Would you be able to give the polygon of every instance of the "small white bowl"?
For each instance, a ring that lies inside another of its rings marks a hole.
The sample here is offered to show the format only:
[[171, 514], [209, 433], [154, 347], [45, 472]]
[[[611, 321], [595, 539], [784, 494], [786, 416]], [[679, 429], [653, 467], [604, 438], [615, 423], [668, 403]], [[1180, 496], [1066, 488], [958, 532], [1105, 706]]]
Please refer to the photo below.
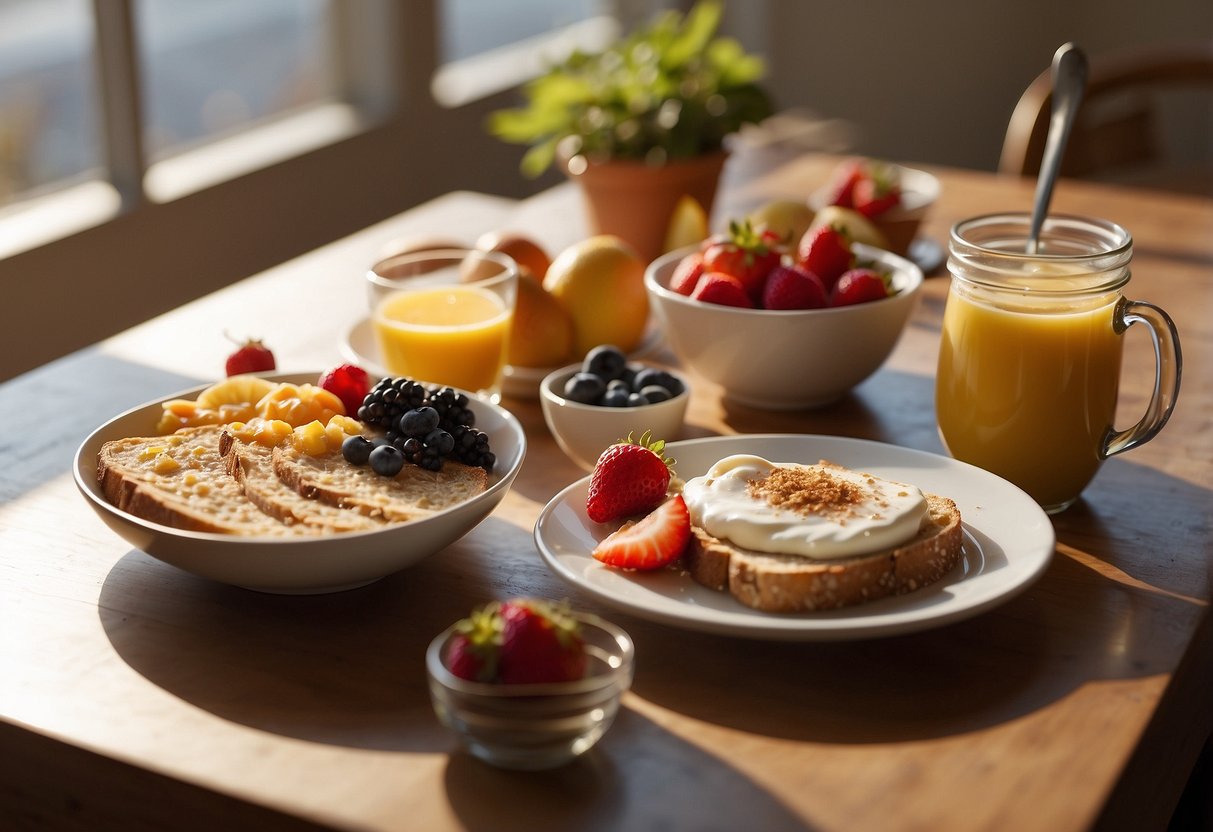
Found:
[[587, 675], [577, 681], [541, 684], [494, 684], [465, 681], [451, 673], [444, 664], [445, 649], [454, 632], [454, 625], [435, 638], [427, 650], [426, 662], [432, 706], [441, 723], [452, 730], [471, 754], [497, 767], [519, 770], [549, 769], [568, 762], [592, 748], [614, 721], [623, 693], [629, 689], [633, 678], [634, 645], [626, 632], [611, 623], [591, 614], [575, 613], [588, 653]]
[[582, 368], [582, 364], [573, 364], [555, 371], [546, 376], [540, 384], [540, 401], [546, 424], [562, 450], [578, 465], [588, 471], [592, 471], [598, 458], [605, 449], [632, 434], [637, 439], [646, 431], [651, 432], [652, 438], [673, 441], [679, 438], [689, 400], [690, 383], [684, 375], [667, 367], [661, 367], [676, 377], [683, 385], [682, 393], [665, 401], [637, 407], [609, 407], [583, 404], [566, 399], [562, 394], [565, 382]]
[[[391, 525], [379, 530], [296, 538], [262, 538], [189, 531], [156, 524], [121, 510], [107, 501], [97, 481], [98, 452], [105, 441], [130, 437], [155, 435], [162, 401], [177, 398], [193, 398], [209, 384], [152, 401], [121, 414], [95, 430], [77, 450], [73, 472], [77, 488], [102, 521], [133, 546], [162, 561], [202, 577], [263, 592], [286, 594], [310, 594], [339, 591], [364, 585], [401, 570], [437, 552], [468, 533], [492, 512], [508, 491], [521, 466], [526, 448], [525, 434], [518, 420], [508, 411], [472, 396], [470, 406], [476, 417], [476, 428], [488, 434], [497, 462], [485, 491], [462, 503], [419, 520]], [[319, 373], [266, 376], [272, 380], [296, 383], [315, 383]]]
[[837, 400], [877, 370], [895, 346], [919, 296], [923, 278], [922, 270], [909, 260], [883, 250], [857, 244], [853, 247], [858, 259], [891, 271], [896, 294], [881, 300], [840, 307], [805, 310], [748, 309], [701, 302], [668, 289], [669, 281], [678, 262], [696, 247], [674, 251], [653, 262], [646, 271], [645, 281], [653, 308], [667, 340], [682, 366], [721, 386], [723, 396], [739, 403], [766, 410], [791, 410], [824, 406]]

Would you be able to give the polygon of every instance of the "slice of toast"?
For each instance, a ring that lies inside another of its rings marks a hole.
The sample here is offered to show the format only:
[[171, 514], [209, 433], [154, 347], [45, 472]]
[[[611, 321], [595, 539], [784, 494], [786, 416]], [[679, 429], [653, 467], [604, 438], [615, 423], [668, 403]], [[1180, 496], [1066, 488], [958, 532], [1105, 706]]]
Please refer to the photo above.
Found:
[[244, 442], [225, 428], [219, 438], [219, 450], [232, 477], [240, 484], [247, 499], [264, 512], [287, 523], [298, 523], [323, 533], [378, 530], [385, 527], [386, 522], [382, 516], [372, 516], [305, 497], [278, 478], [274, 471], [272, 448], [260, 444]]
[[183, 429], [165, 436], [126, 438], [105, 443], [99, 452], [97, 475], [100, 487], [107, 500], [122, 510], [147, 520], [176, 528], [196, 531], [270, 537], [294, 536], [306, 533], [306, 529], [285, 523], [267, 514], [245, 498], [241, 485], [233, 479], [219, 450], [221, 429], [218, 425]]
[[819, 559], [793, 555], [769, 554], [743, 549], [695, 527], [682, 564], [696, 581], [715, 590], [728, 591], [744, 605], [767, 612], [791, 613], [833, 609], [912, 591], [937, 581], [954, 568], [961, 558], [963, 537], [960, 512], [955, 503], [947, 498], [927, 493], [928, 517], [916, 537], [897, 548], [862, 556], [834, 559]]
[[454, 506], [487, 489], [488, 477], [486, 470], [447, 460], [440, 471], [432, 472], [407, 463], [395, 477], [383, 477], [367, 466], [354, 466], [345, 461], [339, 450], [318, 456], [309, 456], [298, 451], [288, 442], [273, 449], [273, 470], [278, 478], [305, 498], [356, 511], [393, 522], [418, 519]]

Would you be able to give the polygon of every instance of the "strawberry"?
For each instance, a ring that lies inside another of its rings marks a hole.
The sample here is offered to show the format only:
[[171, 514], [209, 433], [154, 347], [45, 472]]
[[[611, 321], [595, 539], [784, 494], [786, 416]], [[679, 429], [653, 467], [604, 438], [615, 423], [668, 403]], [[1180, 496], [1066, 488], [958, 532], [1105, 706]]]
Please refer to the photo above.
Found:
[[691, 294], [691, 298], [707, 303], [746, 308], [753, 308], [754, 304], [744, 285], [736, 278], [730, 275], [714, 272], [710, 272], [702, 275]]
[[608, 447], [600, 456], [592, 473], [586, 505], [588, 517], [594, 522], [601, 523], [650, 511], [665, 499], [671, 477], [673, 461], [663, 457], [664, 440], [651, 441], [651, 433], [646, 431], [637, 443], [630, 435], [625, 441]]
[[820, 279], [827, 290], [831, 289], [841, 274], [853, 266], [854, 258], [850, 245], [850, 240], [844, 228], [829, 225], [823, 225], [814, 230], [807, 232], [800, 242], [797, 255], [797, 265], [814, 274]]
[[857, 268], [848, 271], [841, 276], [831, 292], [830, 306], [843, 306], [883, 299], [889, 296], [889, 285], [887, 277], [871, 269], [865, 268]]
[[864, 168], [862, 160], [853, 159], [843, 163], [839, 166], [829, 187], [826, 204], [848, 208], [854, 208], [854, 192], [857, 185], [865, 176]]
[[826, 290], [820, 279], [814, 274], [798, 266], [781, 266], [773, 270], [767, 281], [763, 296], [763, 308], [778, 310], [809, 309], [821, 308], [828, 305]]
[[499, 608], [502, 626], [498, 668], [500, 682], [509, 684], [559, 683], [584, 678], [587, 665], [587, 656], [577, 620], [571, 614], [566, 604], [556, 605], [533, 599], [518, 599], [502, 603]]
[[777, 246], [778, 239], [777, 235], [756, 232], [751, 223], [747, 220], [742, 222], [730, 222], [728, 237], [723, 241], [708, 247], [703, 254], [704, 271], [731, 275], [739, 280], [753, 301], [761, 297], [762, 288], [768, 274], [780, 261], [780, 252]]
[[689, 512], [682, 496], [676, 495], [659, 506], [639, 521], [626, 523], [599, 543], [591, 553], [594, 558], [608, 565], [623, 569], [646, 570], [658, 569], [678, 559], [687, 547], [691, 533]]
[[354, 416], [358, 411], [369, 391], [370, 383], [368, 374], [361, 368], [353, 364], [341, 364], [322, 373], [318, 380], [318, 386], [337, 396], [343, 403], [346, 415]]
[[704, 271], [703, 253], [699, 252], [693, 252], [680, 260], [672, 273], [669, 284], [671, 290], [687, 296], [691, 295]]
[[496, 681], [502, 637], [503, 623], [497, 604], [492, 603], [473, 611], [469, 617], [461, 620], [455, 625], [456, 631], [449, 642], [445, 659], [446, 666], [456, 676], [470, 681], [487, 682]]
[[227, 357], [225, 365], [226, 376], [230, 376], [269, 371], [276, 369], [276, 365], [273, 353], [258, 339], [248, 339], [237, 350]]
[[886, 168], [879, 167], [874, 169], [872, 174], [858, 182], [854, 191], [854, 209], [866, 217], [871, 218], [884, 213], [901, 203], [901, 188]]

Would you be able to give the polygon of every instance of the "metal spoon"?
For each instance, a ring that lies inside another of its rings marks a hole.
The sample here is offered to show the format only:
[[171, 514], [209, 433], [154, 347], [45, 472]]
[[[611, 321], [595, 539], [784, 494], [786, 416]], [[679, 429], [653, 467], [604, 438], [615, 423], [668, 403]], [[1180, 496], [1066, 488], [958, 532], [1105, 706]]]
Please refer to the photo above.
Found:
[[1052, 64], [1052, 106], [1049, 126], [1036, 191], [1029, 235], [1027, 242], [1027, 254], [1037, 254], [1040, 233], [1048, 211], [1054, 185], [1067, 142], [1085, 89], [1087, 74], [1087, 60], [1084, 53], [1072, 43], [1065, 43], [1056, 51]]

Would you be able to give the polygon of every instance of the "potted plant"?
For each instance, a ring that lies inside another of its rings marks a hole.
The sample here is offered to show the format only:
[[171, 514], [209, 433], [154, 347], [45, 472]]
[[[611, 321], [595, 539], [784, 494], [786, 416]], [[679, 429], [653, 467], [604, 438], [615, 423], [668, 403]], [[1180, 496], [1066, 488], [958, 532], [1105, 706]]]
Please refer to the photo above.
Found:
[[746, 53], [736, 40], [716, 35], [723, 9], [719, 2], [703, 0], [686, 15], [671, 10], [599, 53], [576, 52], [524, 87], [525, 106], [494, 112], [488, 121], [491, 132], [505, 141], [530, 145], [521, 163], [523, 174], [535, 177], [555, 163], [582, 186], [594, 233], [615, 233], [630, 243], [649, 259], [660, 254], [670, 216], [681, 195], [691, 195], [709, 213], [725, 158], [724, 139], [746, 123], [758, 123], [772, 112], [771, 100], [759, 84], [766, 70], [760, 58]]

